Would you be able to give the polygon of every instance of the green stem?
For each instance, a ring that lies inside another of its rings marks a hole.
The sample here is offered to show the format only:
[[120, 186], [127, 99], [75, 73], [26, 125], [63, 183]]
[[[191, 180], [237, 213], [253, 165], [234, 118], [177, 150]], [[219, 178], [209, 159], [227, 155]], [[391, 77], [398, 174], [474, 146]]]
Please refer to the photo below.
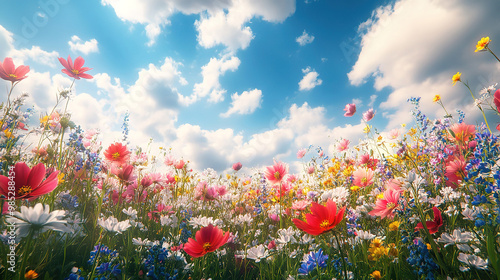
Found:
[[29, 258], [28, 251], [30, 247], [32, 239], [33, 239], [34, 231], [35, 230], [31, 229], [30, 228], [29, 233], [26, 239], [25, 238], [26, 242], [23, 252], [22, 257], [23, 258], [20, 269], [19, 273], [18, 278], [20, 280], [24, 278], [27, 259]]
[[344, 279], [346, 280], [348, 279], [347, 274], [347, 267], [345, 262], [344, 255], [339, 239], [336, 233], [334, 233], [335, 238], [338, 245], [338, 246], [340, 253], [343, 266]]
[[491, 50], [491, 48], [490, 50], [488, 46], [486, 46], [486, 49], [500, 62], [500, 60]]
[[[483, 117], [485, 121], [485, 123], [491, 135], [491, 130], [488, 123], [484, 112], [481, 106], [480, 105], [479, 103], [478, 105], [477, 105], [480, 110], [481, 110]], [[466, 86], [470, 93], [475, 103], [476, 100], [472, 92], [472, 91], [467, 83], [462, 83]]]

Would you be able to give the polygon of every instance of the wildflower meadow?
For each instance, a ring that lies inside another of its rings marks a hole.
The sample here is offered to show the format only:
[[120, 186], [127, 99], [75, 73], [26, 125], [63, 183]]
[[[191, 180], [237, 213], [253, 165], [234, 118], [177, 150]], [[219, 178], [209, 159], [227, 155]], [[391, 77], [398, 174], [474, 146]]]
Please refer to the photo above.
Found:
[[[351, 279], [500, 279], [500, 157], [499, 126], [492, 125], [500, 122], [500, 90], [494, 85], [475, 93], [459, 72], [451, 76], [450, 86], [459, 86], [472, 95], [472, 101], [485, 119], [480, 125], [468, 123], [465, 114], [449, 114], [439, 94], [433, 100], [437, 110], [442, 110], [443, 118], [431, 120], [420, 111], [418, 95], [407, 99], [413, 106], [414, 125], [382, 134], [368, 123], [377, 115], [372, 109], [363, 113], [366, 137], [356, 144], [338, 135], [336, 151], [328, 151], [312, 145], [297, 152], [297, 159], [312, 154], [312, 160], [303, 162], [304, 172], [291, 175], [288, 163], [269, 158], [269, 166], [259, 169], [253, 174], [242, 174], [242, 163], [234, 163], [231, 173], [219, 174], [213, 170], [193, 171], [189, 159], [177, 158], [167, 149], [152, 150], [147, 147], [133, 147], [127, 143], [129, 115], [125, 117], [123, 138], [107, 146], [101, 145], [99, 128], [84, 130], [72, 121], [67, 109], [71, 94], [76, 94], [72, 86], [59, 92], [52, 111], [44, 113], [35, 126], [29, 124], [35, 113], [24, 105], [28, 94], [23, 92], [23, 79], [29, 79], [29, 66], [17, 65], [7, 56], [0, 64], [0, 76], [8, 87], [5, 101], [0, 108], [0, 191], [2, 206], [0, 233], [0, 279]], [[74, 58], [59, 58], [63, 72], [77, 83], [82, 79], [92, 79], [92, 72], [82, 57]], [[490, 47], [490, 39], [486, 37], [477, 42], [476, 52], [489, 53], [500, 62]], [[347, 103], [344, 117], [357, 117], [356, 105]]]

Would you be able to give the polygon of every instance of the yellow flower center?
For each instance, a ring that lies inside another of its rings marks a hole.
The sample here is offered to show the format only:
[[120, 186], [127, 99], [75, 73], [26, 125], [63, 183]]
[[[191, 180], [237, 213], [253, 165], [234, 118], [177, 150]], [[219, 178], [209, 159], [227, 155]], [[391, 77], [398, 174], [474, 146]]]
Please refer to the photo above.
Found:
[[16, 78], [18, 77], [14, 74], [9, 74], [9, 77]]
[[396, 207], [396, 204], [391, 202], [389, 202], [390, 203], [387, 203], [386, 207], [388, 208], [386, 209], [391, 209]]
[[274, 177], [276, 180], [279, 180], [280, 178], [281, 177], [279, 172], [275, 172]]
[[73, 69], [72, 72], [73, 73], [76, 75], [80, 74], [79, 70], [75, 69]]
[[116, 159], [120, 157], [120, 154], [117, 152], [116, 152], [112, 154], [113, 159]]
[[203, 250], [206, 251], [210, 250], [211, 246], [211, 243], [209, 242], [207, 242], [203, 244]]
[[23, 196], [28, 194], [32, 192], [32, 190], [31, 186], [21, 186], [23, 187], [19, 188], [18, 193], [19, 196]]
[[361, 182], [364, 184], [366, 184], [368, 180], [367, 179], [366, 177], [365, 177], [361, 179]]
[[330, 224], [331, 223], [327, 220], [325, 220], [320, 223], [320, 227], [325, 228], [329, 226]]

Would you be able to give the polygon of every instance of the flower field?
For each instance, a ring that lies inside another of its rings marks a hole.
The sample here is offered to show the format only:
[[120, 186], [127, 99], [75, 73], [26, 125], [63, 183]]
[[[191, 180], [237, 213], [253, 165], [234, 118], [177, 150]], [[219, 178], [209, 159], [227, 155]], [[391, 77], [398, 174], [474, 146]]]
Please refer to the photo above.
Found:
[[[66, 110], [72, 88], [60, 91], [53, 110], [42, 116], [38, 126], [27, 126], [33, 110], [24, 108], [26, 94], [22, 92], [22, 81], [30, 71], [28, 66], [15, 66], [11, 58], [5, 58], [0, 65], [0, 76], [9, 86], [0, 114], [0, 193], [2, 197], [0, 268], [0, 279], [330, 279], [500, 279], [500, 144], [497, 131], [489, 125], [485, 112], [492, 111], [500, 116], [500, 90], [492, 86], [476, 93], [462, 80], [460, 72], [452, 77], [450, 86], [463, 84], [484, 117], [484, 123], [476, 126], [468, 123], [462, 114], [449, 115], [439, 94], [434, 99], [436, 108], [443, 109], [443, 119], [430, 120], [419, 109], [419, 97], [408, 97], [414, 107], [415, 126], [382, 134], [368, 124], [376, 115], [372, 109], [363, 114], [366, 138], [356, 145], [339, 137], [336, 151], [325, 151], [312, 145], [297, 152], [298, 160], [308, 155], [312, 160], [303, 162], [305, 172], [291, 175], [288, 163], [269, 159], [269, 165], [251, 174], [242, 174], [240, 162], [233, 164], [231, 172], [220, 174], [210, 169], [198, 172], [191, 169], [189, 159], [175, 158], [168, 149], [151, 150], [127, 144], [128, 129], [124, 130], [123, 138], [108, 146], [102, 146], [98, 129], [85, 131], [72, 121]], [[93, 78], [83, 58], [59, 59], [65, 74], [77, 80]], [[489, 48], [490, 38], [482, 38], [477, 45], [477, 51], [492, 52]], [[356, 116], [356, 105], [347, 103], [345, 117]], [[29, 136], [38, 139], [30, 145], [23, 140]]]

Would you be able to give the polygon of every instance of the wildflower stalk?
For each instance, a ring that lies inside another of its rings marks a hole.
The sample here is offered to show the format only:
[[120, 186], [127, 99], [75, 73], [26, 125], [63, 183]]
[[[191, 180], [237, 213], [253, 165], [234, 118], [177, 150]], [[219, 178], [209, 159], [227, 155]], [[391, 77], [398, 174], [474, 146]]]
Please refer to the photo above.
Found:
[[486, 244], [488, 256], [491, 266], [492, 266], [498, 280], [500, 280], [500, 259], [498, 259], [498, 254], [496, 251], [496, 237], [495, 239], [496, 233], [497, 232], [489, 227], [486, 230]]
[[344, 255], [340, 242], [338, 236], [338, 235], [336, 232], [333, 234], [336, 240], [340, 253], [343, 266], [343, 270], [344, 278], [346, 280], [348, 279], [347, 274], [347, 267], [345, 262]]
[[34, 229], [30, 228], [29, 233], [26, 239], [25, 238], [26, 242], [23, 252], [22, 257], [23, 259], [20, 268], [18, 278], [19, 280], [23, 279], [25, 272], [27, 259], [29, 258], [29, 254], [28, 256], [30, 246], [34, 235]]
[[[485, 121], [485, 123], [491, 135], [491, 130], [487, 121], [487, 119], [483, 110], [480, 104], [477, 105], [480, 110], [481, 110], [483, 117]], [[464, 82], [462, 83], [466, 86], [470, 93], [475, 103], [476, 100], [472, 92], [472, 91], [467, 83]]]
[[491, 50], [487, 45], [485, 48], [500, 62], [500, 60]]

